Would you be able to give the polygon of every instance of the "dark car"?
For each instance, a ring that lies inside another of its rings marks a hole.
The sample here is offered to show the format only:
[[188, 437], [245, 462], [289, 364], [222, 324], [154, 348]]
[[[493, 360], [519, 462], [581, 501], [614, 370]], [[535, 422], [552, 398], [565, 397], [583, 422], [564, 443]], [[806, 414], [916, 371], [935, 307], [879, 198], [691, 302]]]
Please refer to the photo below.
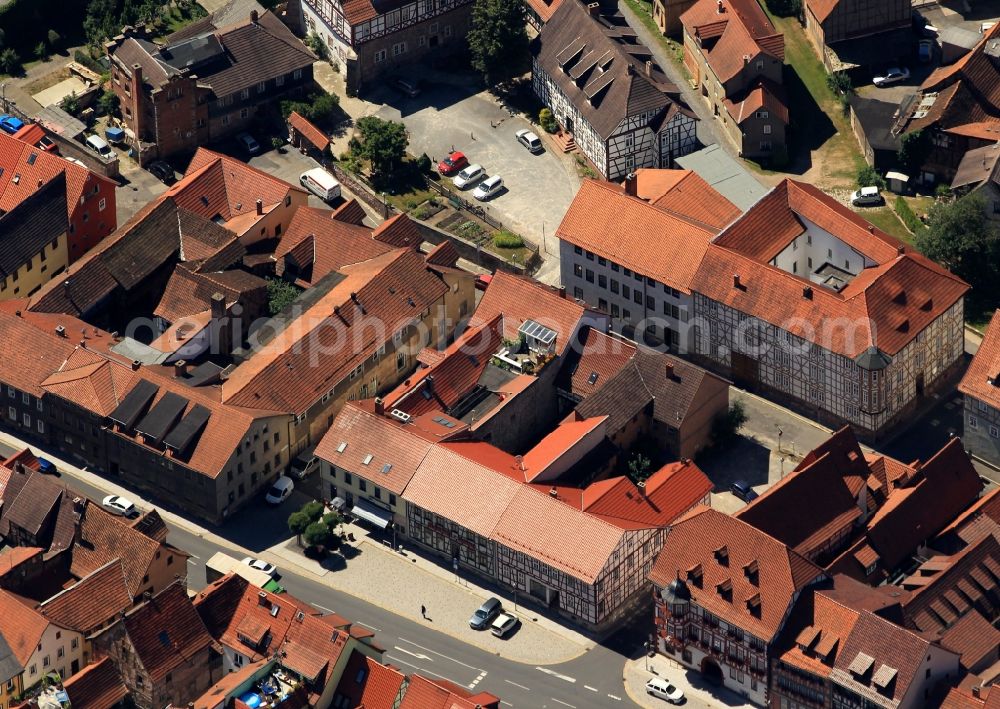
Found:
[[730, 492], [748, 504], [759, 496], [748, 482], [744, 480], [736, 480], [730, 486]]
[[478, 630], [482, 630], [490, 626], [491, 622], [500, 614], [503, 609], [500, 601], [496, 597], [491, 597], [480, 606], [471, 617], [469, 623], [471, 628]]
[[167, 184], [172, 184], [175, 180], [175, 174], [173, 169], [167, 162], [160, 160], [156, 160], [148, 165], [148, 171], [158, 179]]
[[54, 475], [58, 474], [58, 470], [56, 465], [47, 459], [39, 457], [38, 460], [40, 473]]
[[468, 166], [469, 162], [464, 153], [458, 151], [454, 151], [438, 163], [438, 170], [441, 175], [449, 176], [454, 174]]

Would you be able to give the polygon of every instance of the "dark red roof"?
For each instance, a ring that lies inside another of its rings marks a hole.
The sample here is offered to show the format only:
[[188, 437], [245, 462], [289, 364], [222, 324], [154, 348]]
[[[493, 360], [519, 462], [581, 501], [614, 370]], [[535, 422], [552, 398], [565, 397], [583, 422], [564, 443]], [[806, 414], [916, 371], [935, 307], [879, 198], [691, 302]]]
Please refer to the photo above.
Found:
[[299, 114], [297, 111], [292, 111], [287, 120], [289, 124], [314, 146], [320, 150], [326, 150], [330, 144], [330, 138], [317, 127], [307, 119]]
[[111, 659], [107, 657], [87, 666], [64, 682], [64, 688], [74, 706], [96, 709], [108, 709], [115, 706], [129, 695], [129, 691]]

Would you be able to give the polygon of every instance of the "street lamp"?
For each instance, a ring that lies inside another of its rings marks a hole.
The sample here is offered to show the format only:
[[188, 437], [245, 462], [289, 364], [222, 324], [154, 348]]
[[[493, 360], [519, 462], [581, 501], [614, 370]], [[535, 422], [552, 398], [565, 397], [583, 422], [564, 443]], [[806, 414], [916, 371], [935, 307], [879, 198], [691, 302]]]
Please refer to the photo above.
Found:
[[782, 442], [783, 431], [778, 424], [776, 424], [778, 439], [778, 450], [780, 454], [782, 451], [782, 445], [781, 440]]
[[643, 644], [645, 663], [645, 668], [648, 673], [649, 670], [649, 652], [650, 644], [647, 640]]

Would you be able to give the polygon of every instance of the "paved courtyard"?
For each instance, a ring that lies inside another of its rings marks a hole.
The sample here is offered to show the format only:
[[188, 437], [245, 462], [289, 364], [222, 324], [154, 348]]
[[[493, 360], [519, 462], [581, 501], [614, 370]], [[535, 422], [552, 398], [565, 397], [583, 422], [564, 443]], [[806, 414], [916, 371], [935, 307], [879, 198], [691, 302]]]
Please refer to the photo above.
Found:
[[[527, 128], [541, 135], [540, 129], [519, 116], [513, 116], [487, 92], [471, 93], [469, 88], [453, 84], [436, 83], [426, 85], [417, 98], [409, 98], [388, 87], [380, 87], [365, 98], [384, 105], [375, 114], [384, 119], [402, 121], [408, 129], [411, 154], [425, 153], [436, 161], [446, 156], [452, 148], [464, 152], [471, 163], [481, 163], [489, 175], [498, 174], [503, 178], [506, 190], [486, 204], [487, 211], [513, 230], [539, 245], [546, 236], [550, 253], [556, 253], [556, 241], [552, 236], [574, 197], [580, 183], [572, 159], [564, 155], [543, 135], [546, 151], [535, 156], [517, 142], [514, 136], [516, 129]], [[466, 196], [471, 201], [471, 189]]]
[[730, 707], [734, 709], [751, 709], [755, 706], [730, 690], [709, 683], [696, 671], [685, 668], [678, 663], [662, 655], [658, 654], [651, 658], [640, 657], [626, 663], [623, 673], [625, 689], [630, 699], [640, 706], [652, 709], [660, 709], [670, 705], [665, 701], [647, 694], [645, 690], [645, 684], [650, 678], [657, 677], [665, 679], [684, 692], [685, 698], [684, 706], [690, 709], [718, 709], [722, 707]]

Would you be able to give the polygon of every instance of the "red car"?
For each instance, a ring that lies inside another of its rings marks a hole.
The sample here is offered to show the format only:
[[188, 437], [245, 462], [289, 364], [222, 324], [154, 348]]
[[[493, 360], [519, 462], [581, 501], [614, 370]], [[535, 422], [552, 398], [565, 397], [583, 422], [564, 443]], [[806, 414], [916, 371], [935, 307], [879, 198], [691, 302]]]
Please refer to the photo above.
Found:
[[458, 151], [452, 152], [438, 164], [438, 170], [440, 174], [446, 176], [455, 174], [469, 165], [469, 161], [463, 153]]
[[481, 274], [476, 277], [475, 283], [475, 287], [480, 290], [484, 291], [488, 288], [492, 281], [493, 276], [489, 274]]

